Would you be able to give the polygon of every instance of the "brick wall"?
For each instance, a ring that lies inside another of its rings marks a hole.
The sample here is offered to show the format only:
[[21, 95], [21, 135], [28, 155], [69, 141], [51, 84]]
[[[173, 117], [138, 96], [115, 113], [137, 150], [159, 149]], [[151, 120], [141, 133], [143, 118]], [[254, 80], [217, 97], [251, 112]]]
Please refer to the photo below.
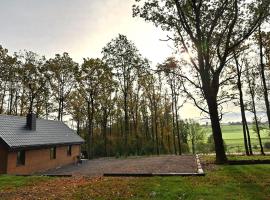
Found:
[[72, 152], [71, 156], [67, 156], [67, 146], [62, 146], [56, 147], [56, 159], [50, 159], [50, 148], [43, 149], [27, 150], [25, 152], [25, 165], [17, 166], [16, 162], [17, 160], [17, 152], [9, 152], [8, 156], [7, 167], [7, 173], [10, 174], [31, 174], [35, 172], [43, 171], [61, 166], [76, 162], [76, 158], [80, 153], [80, 145], [72, 145]]

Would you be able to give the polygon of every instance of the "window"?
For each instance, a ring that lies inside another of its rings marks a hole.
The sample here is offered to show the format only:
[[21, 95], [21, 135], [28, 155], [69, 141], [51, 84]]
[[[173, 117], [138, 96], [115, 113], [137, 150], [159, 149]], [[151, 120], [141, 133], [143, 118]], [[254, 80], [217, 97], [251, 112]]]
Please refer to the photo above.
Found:
[[71, 156], [72, 152], [72, 145], [68, 145], [70, 146], [67, 146], [67, 156]]
[[50, 159], [53, 160], [51, 159], [56, 159], [56, 147], [52, 147], [51, 149], [50, 147]]
[[25, 165], [25, 151], [23, 150], [19, 151], [17, 153], [17, 166], [24, 165]]

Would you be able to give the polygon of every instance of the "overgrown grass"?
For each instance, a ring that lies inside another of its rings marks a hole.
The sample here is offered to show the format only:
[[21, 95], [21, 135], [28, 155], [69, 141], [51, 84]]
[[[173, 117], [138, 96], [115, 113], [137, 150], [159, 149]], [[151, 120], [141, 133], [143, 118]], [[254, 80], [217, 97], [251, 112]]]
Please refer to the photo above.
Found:
[[11, 189], [12, 189], [29, 185], [33, 185], [41, 181], [45, 181], [50, 179], [50, 177], [31, 176], [18, 176], [4, 175], [0, 175], [0, 190]]

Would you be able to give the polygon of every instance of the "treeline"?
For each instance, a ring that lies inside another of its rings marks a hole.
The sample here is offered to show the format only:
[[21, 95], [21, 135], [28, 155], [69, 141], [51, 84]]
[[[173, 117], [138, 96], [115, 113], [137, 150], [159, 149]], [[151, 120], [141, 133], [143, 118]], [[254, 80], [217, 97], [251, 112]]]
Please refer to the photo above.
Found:
[[[220, 122], [224, 113], [223, 108], [225, 104], [229, 104], [235, 102], [240, 105], [241, 110], [246, 154], [252, 154], [252, 150], [249, 139], [249, 132], [245, 116], [246, 109], [251, 110], [254, 114], [254, 118], [257, 134], [261, 144], [260, 136], [259, 121], [257, 116], [258, 104], [257, 98], [263, 97], [265, 109], [269, 120], [270, 114], [267, 86], [266, 71], [266, 63], [269, 62], [269, 47], [263, 35], [262, 28], [269, 25], [269, 13], [270, 4], [269, 0], [252, 1], [224, 0], [205, 1], [201, 0], [173, 1], [167, 0], [160, 2], [153, 0], [139, 0], [133, 7], [133, 16], [140, 17], [167, 32], [167, 40], [173, 42], [179, 54], [184, 53], [189, 56], [188, 64], [182, 66], [180, 76], [183, 81], [183, 91], [205, 115], [210, 119], [215, 146], [216, 158], [217, 163], [222, 164], [227, 162], [227, 157], [225, 151]], [[255, 53], [248, 53], [243, 49], [247, 48], [251, 51], [255, 50], [259, 45], [259, 54]], [[249, 95], [248, 99], [243, 93], [246, 87], [242, 85], [244, 79], [246, 79], [247, 93]], [[239, 56], [244, 56], [246, 60], [242, 66]], [[249, 43], [255, 35], [258, 42], [254, 42]], [[259, 94], [258, 89], [259, 87], [263, 92]], [[264, 154], [262, 147], [260, 152]], [[232, 90], [238, 89], [236, 93]], [[255, 62], [258, 57], [259, 62]]]
[[254, 128], [259, 140], [261, 154], [264, 154], [260, 133], [260, 119], [257, 114], [259, 109], [263, 108], [266, 112], [270, 128], [269, 84], [270, 36], [269, 32], [261, 30], [268, 24], [270, 4], [269, 0], [253, 1], [222, 0], [206, 1], [169, 1], [144, 0], [136, 2], [133, 8], [133, 16], [144, 18], [146, 22], [151, 22], [168, 33], [168, 41], [174, 42], [178, 58], [170, 57], [156, 67], [150, 67], [149, 61], [140, 54], [134, 44], [122, 34], [110, 41], [102, 50], [102, 58], [86, 58], [81, 65], [73, 61], [67, 53], [61, 54], [56, 54], [54, 58], [48, 59], [39, 56], [32, 52], [22, 52], [9, 55], [6, 49], [1, 48], [0, 64], [1, 70], [0, 78], [1, 84], [0, 93], [0, 112], [15, 115], [24, 115], [29, 112], [34, 112], [40, 117], [62, 120], [70, 116], [76, 124], [78, 134], [82, 135], [87, 140], [85, 149], [89, 157], [115, 155], [176, 153], [180, 154], [189, 150], [190, 146], [194, 149], [196, 140], [201, 140], [199, 125], [193, 121], [182, 121], [180, 117], [184, 118], [185, 113], [180, 113], [180, 109], [185, 102], [192, 102], [211, 122], [214, 147], [216, 154], [216, 162], [221, 164], [227, 162], [220, 123], [224, 113], [223, 106], [235, 104], [241, 112], [245, 148], [247, 156], [253, 154], [250, 138], [250, 132], [245, 114], [247, 110], [254, 114]]
[[[196, 137], [195, 132], [202, 132], [197, 122], [180, 120], [179, 109], [184, 102], [180, 102], [180, 83], [175, 74], [168, 73], [163, 70], [152, 70], [147, 59], [143, 58], [133, 43], [123, 35], [119, 35], [102, 49], [103, 59], [86, 58], [81, 65], [73, 61], [68, 53], [56, 54], [54, 58], [47, 59], [29, 51], [20, 52], [9, 55], [8, 50], [1, 47], [0, 101], [1, 105], [0, 113], [24, 116], [28, 113], [34, 112], [40, 118], [69, 121], [76, 124], [76, 132], [86, 139], [86, 143], [83, 150], [87, 152], [88, 157], [122, 155], [133, 155], [173, 153], [178, 154], [189, 151], [189, 141], [194, 145], [196, 141], [203, 140], [202, 136]], [[159, 69], [176, 69], [174, 59], [170, 58], [164, 64], [159, 65]]]

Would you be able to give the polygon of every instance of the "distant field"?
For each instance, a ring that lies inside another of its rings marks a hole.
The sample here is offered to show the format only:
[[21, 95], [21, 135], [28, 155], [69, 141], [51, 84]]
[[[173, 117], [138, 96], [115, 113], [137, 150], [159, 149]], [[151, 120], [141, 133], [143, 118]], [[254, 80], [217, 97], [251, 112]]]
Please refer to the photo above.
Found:
[[[244, 145], [243, 138], [243, 134], [242, 125], [222, 125], [222, 130], [223, 138], [227, 146], [227, 151], [230, 152], [234, 152], [243, 151]], [[252, 130], [252, 126], [250, 125], [249, 127], [251, 139], [252, 146], [254, 147], [258, 147], [259, 143], [258, 142], [257, 134]], [[269, 130], [262, 130], [261, 132], [261, 136], [263, 144], [266, 142], [270, 142], [270, 135], [268, 131]], [[211, 127], [209, 126], [205, 128], [208, 136], [209, 135], [211, 134]]]

